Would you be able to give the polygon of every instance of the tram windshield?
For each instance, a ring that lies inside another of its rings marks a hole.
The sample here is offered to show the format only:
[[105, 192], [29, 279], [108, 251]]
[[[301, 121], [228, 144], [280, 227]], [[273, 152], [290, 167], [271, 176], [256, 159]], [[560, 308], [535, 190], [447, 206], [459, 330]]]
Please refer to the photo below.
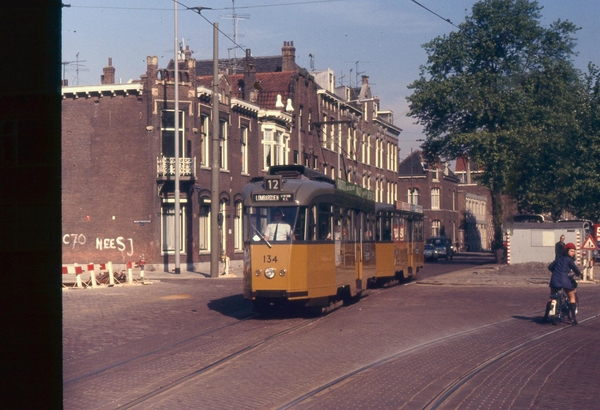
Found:
[[287, 242], [297, 239], [302, 232], [303, 221], [298, 221], [298, 213], [298, 207], [248, 207], [246, 214], [246, 224], [244, 232], [244, 241], [254, 241], [254, 242], [263, 240], [269, 242]]

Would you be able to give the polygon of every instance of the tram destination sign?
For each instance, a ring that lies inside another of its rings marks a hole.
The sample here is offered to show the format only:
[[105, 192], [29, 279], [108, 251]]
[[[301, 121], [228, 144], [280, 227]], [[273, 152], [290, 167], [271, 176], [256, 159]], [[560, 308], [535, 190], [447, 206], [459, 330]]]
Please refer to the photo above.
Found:
[[367, 200], [374, 201], [375, 199], [375, 193], [367, 189], [339, 178], [336, 181], [336, 188], [341, 191]]
[[292, 193], [270, 193], [268, 194], [254, 194], [254, 202], [291, 202], [295, 199]]

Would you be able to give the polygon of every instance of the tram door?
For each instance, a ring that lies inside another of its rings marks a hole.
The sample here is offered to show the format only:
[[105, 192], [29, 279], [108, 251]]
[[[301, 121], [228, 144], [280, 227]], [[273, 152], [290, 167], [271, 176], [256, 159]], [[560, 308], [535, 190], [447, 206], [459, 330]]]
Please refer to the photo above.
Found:
[[376, 271], [375, 233], [376, 226], [375, 219], [375, 214], [359, 212], [355, 216], [355, 226], [358, 226], [356, 241], [357, 252], [356, 271], [356, 275], [362, 291], [367, 288], [368, 280], [375, 277]]
[[406, 237], [407, 242], [408, 262], [408, 268], [412, 273], [412, 270], [415, 266], [415, 252], [414, 254], [415, 246], [415, 234], [414, 230], [415, 228], [413, 219], [409, 219], [405, 222], [407, 222], [407, 233], [406, 231], [407, 239]]

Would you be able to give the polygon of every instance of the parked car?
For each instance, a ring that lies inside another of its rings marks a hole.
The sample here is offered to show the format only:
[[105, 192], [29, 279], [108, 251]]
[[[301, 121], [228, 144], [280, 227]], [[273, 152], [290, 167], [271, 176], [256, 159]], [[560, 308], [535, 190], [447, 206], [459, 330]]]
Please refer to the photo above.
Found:
[[427, 239], [426, 243], [434, 246], [438, 253], [438, 258], [442, 258], [446, 260], [453, 259], [454, 253], [455, 253], [455, 249], [450, 238], [444, 237], [434, 237]]
[[425, 260], [437, 261], [439, 256], [438, 253], [437, 249], [431, 244], [425, 244], [424, 247], [424, 256]]

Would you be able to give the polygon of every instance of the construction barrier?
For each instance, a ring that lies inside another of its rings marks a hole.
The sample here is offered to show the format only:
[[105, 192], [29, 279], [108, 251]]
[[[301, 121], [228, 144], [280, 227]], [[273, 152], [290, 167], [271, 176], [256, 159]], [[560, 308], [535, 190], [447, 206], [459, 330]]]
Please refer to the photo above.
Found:
[[[62, 265], [62, 274], [67, 276], [63, 276], [63, 288], [95, 288], [107, 286], [111, 287], [116, 285], [141, 283], [146, 284], [152, 284], [152, 282], [148, 281], [144, 274], [144, 264], [129, 262], [126, 263], [127, 270], [117, 274], [114, 271], [112, 262], [96, 264], [92, 263], [85, 264], [85, 268], [76, 263], [72, 265]], [[141, 269], [139, 279], [134, 279], [132, 270], [134, 266]], [[82, 278], [83, 274], [86, 277]]]
[[[83, 273], [83, 268], [77, 264], [73, 264], [72, 266], [66, 265], [68, 266], [62, 265], [62, 275], [76, 275], [71, 279], [75, 280], [73, 287], [79, 288], [83, 288], [83, 282], [81, 278], [81, 274]], [[69, 280], [69, 277], [63, 277], [63, 287], [67, 287], [64, 285], [65, 279]]]

